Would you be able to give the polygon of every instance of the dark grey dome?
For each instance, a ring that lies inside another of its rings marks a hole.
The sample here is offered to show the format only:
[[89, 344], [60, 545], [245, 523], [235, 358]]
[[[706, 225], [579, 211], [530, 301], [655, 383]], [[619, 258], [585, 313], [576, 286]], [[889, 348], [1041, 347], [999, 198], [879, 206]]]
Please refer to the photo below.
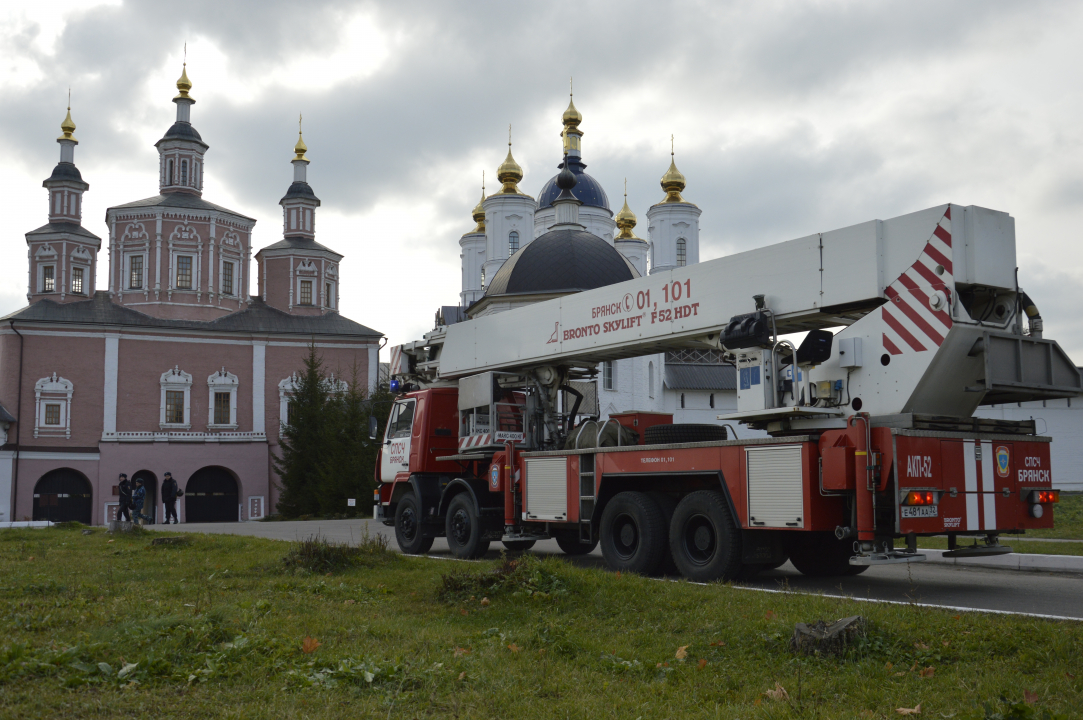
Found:
[[596, 236], [585, 231], [572, 229], [561, 229], [549, 232], [532, 241], [507, 260], [488, 284], [484, 296], [550, 293], [567, 293], [593, 289], [633, 279], [639, 276], [633, 265], [615, 248]]
[[[569, 164], [571, 171], [575, 174], [577, 182], [571, 193], [584, 205], [610, 209], [607, 196], [598, 181], [585, 172], [586, 165], [579, 159], [571, 158]], [[552, 206], [553, 202], [561, 191], [556, 182], [557, 176], [554, 176], [544, 185], [539, 194], [537, 202], [537, 209], [540, 210]], [[557, 168], [564, 168], [563, 161]]]
[[167, 140], [184, 140], [195, 141], [205, 145], [200, 135], [190, 123], [181, 121], [176, 121], [168, 130], [159, 142]]
[[82, 181], [81, 173], [73, 163], [64, 162], [60, 162], [54, 169], [48, 180], [69, 180]]
[[280, 202], [294, 198], [307, 198], [315, 201], [317, 206], [320, 206], [320, 201], [315, 195], [310, 185], [307, 182], [297, 181], [292, 183], [287, 192]]

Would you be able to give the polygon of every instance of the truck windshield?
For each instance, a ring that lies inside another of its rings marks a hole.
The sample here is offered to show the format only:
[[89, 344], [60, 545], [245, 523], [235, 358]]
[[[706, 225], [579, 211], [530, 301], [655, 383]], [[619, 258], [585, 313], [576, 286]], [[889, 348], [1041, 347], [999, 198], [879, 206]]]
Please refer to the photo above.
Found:
[[409, 437], [411, 432], [414, 414], [415, 400], [407, 400], [395, 404], [392, 414], [389, 429], [388, 438], [394, 438]]

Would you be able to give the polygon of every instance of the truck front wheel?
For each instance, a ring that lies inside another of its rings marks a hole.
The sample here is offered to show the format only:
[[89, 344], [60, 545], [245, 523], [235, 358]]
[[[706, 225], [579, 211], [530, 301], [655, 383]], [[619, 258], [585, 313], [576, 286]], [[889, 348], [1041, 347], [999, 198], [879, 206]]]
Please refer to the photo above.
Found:
[[446, 538], [451, 551], [456, 557], [464, 559], [476, 559], [482, 557], [488, 550], [490, 541], [484, 539], [482, 529], [474, 503], [469, 494], [464, 492], [454, 497], [448, 507], [446, 519]]
[[422, 531], [421, 515], [415, 495], [411, 492], [402, 497], [398, 502], [395, 514], [395, 531], [397, 543], [401, 551], [405, 554], [425, 554], [433, 546], [434, 537], [425, 537]]
[[732, 518], [723, 495], [715, 491], [696, 491], [682, 498], [674, 512], [670, 527], [670, 547], [674, 561], [683, 576], [692, 581], [708, 582], [720, 579], [729, 581], [738, 578], [742, 570], [740, 532]]
[[628, 491], [617, 494], [607, 505], [601, 518], [600, 537], [603, 556], [608, 566], [614, 570], [644, 574], [655, 573], [664, 558], [666, 534], [664, 515], [657, 502], [645, 493]]

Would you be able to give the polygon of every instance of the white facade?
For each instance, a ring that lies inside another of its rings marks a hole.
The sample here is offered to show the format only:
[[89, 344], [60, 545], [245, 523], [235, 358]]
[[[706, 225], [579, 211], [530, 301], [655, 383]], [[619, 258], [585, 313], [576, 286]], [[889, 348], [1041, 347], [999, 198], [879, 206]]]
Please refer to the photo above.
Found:
[[[611, 211], [601, 207], [582, 205], [579, 210], [579, 222], [586, 231], [604, 240], [610, 245], [614, 244], [616, 226]], [[549, 231], [556, 223], [556, 215], [555, 208], [551, 206], [537, 211], [534, 218], [534, 239]]]
[[485, 232], [472, 232], [463, 235], [459, 242], [461, 249], [460, 255], [462, 272], [462, 290], [460, 294], [460, 307], [468, 307], [481, 298], [484, 293], [482, 285], [482, 270], [485, 262], [487, 241]]
[[533, 238], [533, 231], [535, 211], [535, 199], [525, 194], [499, 192], [486, 198], [483, 204], [485, 212], [485, 223], [486, 255], [483, 267], [485, 278], [491, 279], [510, 256], [509, 247], [512, 242], [517, 241], [520, 249]]
[[652, 206], [647, 213], [649, 224], [650, 250], [650, 273], [663, 272], [677, 267], [699, 263], [699, 218], [702, 212], [698, 207], [690, 203], [674, 203], [664, 202]]

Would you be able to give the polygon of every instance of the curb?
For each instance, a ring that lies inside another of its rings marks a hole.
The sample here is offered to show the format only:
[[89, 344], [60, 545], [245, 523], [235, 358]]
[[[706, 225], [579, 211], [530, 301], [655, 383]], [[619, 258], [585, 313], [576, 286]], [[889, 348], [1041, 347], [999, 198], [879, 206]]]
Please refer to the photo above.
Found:
[[932, 549], [919, 549], [919, 553], [926, 554], [928, 563], [947, 564], [965, 566], [989, 567], [998, 569], [1032, 571], [1047, 571], [1083, 573], [1083, 556], [1014, 553], [980, 558], [968, 558], [942, 557], [946, 550]]

